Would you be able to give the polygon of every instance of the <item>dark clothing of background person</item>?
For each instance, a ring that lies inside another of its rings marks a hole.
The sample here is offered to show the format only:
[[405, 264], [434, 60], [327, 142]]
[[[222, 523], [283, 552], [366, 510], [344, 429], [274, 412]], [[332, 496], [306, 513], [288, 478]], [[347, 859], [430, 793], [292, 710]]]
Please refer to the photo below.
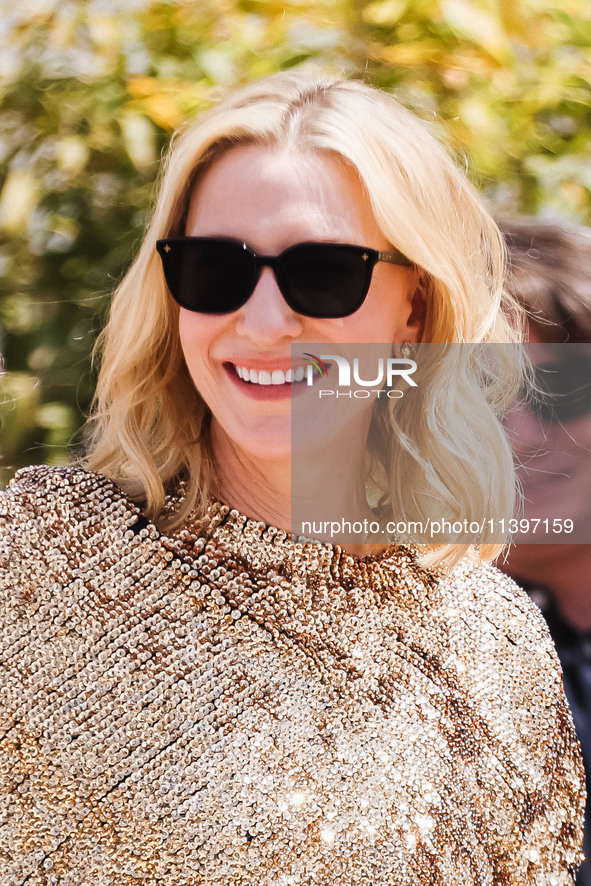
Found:
[[[551, 633], [563, 670], [564, 685], [583, 755], [587, 785], [591, 784], [591, 631], [580, 631], [570, 624], [562, 617], [550, 592], [545, 588], [518, 580], [541, 610]], [[591, 886], [591, 828], [585, 827], [584, 849], [586, 860], [580, 867], [576, 881], [576, 886]], [[586, 809], [586, 823], [591, 822], [591, 799], [588, 794]]]

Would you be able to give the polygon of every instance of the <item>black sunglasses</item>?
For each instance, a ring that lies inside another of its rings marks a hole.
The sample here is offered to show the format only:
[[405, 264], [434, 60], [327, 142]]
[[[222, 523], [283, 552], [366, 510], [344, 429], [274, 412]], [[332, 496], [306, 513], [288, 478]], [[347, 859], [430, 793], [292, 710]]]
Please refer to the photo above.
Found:
[[555, 351], [550, 358], [535, 366], [535, 375], [537, 391], [531, 407], [545, 423], [561, 423], [575, 420], [591, 412], [591, 349], [589, 345], [571, 344], [551, 346]]
[[319, 242], [305, 242], [291, 246], [277, 256], [259, 255], [241, 241], [214, 237], [183, 237], [158, 240], [157, 248], [162, 260], [165, 278], [172, 296], [179, 305], [191, 311], [209, 314], [221, 314], [233, 312], [242, 307], [253, 293], [263, 267], [272, 268], [283, 297], [292, 310], [302, 315], [319, 318], [341, 318], [351, 315], [361, 307], [369, 289], [374, 267], [379, 262], [408, 266], [413, 264], [399, 251], [385, 252], [354, 245]]

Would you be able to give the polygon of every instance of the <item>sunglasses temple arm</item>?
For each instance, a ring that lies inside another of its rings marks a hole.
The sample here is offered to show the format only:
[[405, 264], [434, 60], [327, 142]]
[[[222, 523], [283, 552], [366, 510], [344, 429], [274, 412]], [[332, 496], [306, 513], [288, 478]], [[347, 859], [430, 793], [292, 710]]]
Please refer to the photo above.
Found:
[[378, 261], [385, 262], [402, 266], [412, 266], [413, 262], [410, 261], [404, 254], [397, 250], [392, 251], [379, 251], [378, 256]]

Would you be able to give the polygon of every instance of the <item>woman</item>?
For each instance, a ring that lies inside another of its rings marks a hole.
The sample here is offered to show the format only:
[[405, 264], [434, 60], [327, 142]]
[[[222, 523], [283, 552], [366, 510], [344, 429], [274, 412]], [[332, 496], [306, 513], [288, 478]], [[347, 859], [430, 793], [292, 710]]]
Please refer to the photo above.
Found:
[[[358, 83], [314, 81], [286, 73], [246, 88], [191, 128], [173, 146], [150, 228], [137, 260], [115, 295], [104, 350], [87, 470], [34, 468], [21, 472], [3, 498], [5, 719], [2, 758], [6, 809], [1, 839], [5, 884], [354, 884], [570, 884], [580, 856], [581, 764], [554, 654], [540, 617], [513, 583], [484, 562], [499, 546], [384, 547], [362, 558], [344, 547], [296, 542], [290, 535], [290, 409], [309, 349], [390, 341], [403, 359], [417, 342], [512, 342], [517, 337], [502, 314], [502, 252], [499, 234], [463, 177], [419, 122], [390, 98]], [[441, 513], [506, 505], [512, 497], [511, 467], [494, 412], [514, 388], [489, 371], [465, 373], [455, 392], [449, 382], [468, 352], [447, 356], [422, 387], [423, 418], [392, 400], [371, 420], [368, 478], [385, 512], [438, 495]], [[505, 472], [488, 481], [477, 458], [495, 450]], [[345, 504], [359, 495], [355, 472], [345, 476]], [[458, 421], [468, 401], [471, 419]]]

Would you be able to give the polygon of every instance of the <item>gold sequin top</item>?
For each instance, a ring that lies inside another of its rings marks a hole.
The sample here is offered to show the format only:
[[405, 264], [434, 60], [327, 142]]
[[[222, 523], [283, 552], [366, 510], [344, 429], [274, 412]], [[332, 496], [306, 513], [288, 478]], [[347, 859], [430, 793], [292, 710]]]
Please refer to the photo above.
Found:
[[215, 502], [206, 515], [166, 537], [107, 479], [76, 469], [34, 468], [21, 471], [0, 500], [1, 695], [0, 734], [0, 886], [271, 886], [565, 886], [571, 884], [580, 853], [584, 795], [581, 762], [553, 648], [540, 615], [513, 583], [492, 567], [461, 564], [448, 577], [421, 569], [411, 548], [392, 548], [377, 557], [355, 558], [336, 546], [295, 543], [282, 533]]

